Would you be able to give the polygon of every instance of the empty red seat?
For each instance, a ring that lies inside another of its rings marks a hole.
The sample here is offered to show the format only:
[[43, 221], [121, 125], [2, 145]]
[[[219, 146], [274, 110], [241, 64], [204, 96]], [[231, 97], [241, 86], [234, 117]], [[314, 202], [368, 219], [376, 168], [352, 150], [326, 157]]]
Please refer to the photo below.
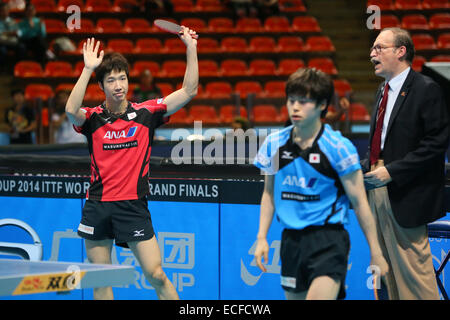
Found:
[[58, 84], [55, 89], [54, 92], [57, 93], [60, 91], [72, 91], [73, 88], [75, 84], [73, 83], [60, 83], [62, 84]]
[[54, 0], [34, 0], [30, 1], [32, 2], [35, 8], [37, 13], [43, 13], [43, 12], [47, 13], [56, 12], [57, 10]]
[[163, 62], [162, 66], [161, 75], [167, 77], [180, 77], [184, 76], [186, 68], [186, 62], [183, 60], [170, 60]]
[[352, 91], [352, 88], [350, 84], [347, 80], [343, 79], [336, 79], [334, 80], [333, 80], [335, 92], [341, 97]]
[[34, 84], [28, 84], [25, 88], [25, 98], [26, 100], [30, 100], [39, 98], [44, 101], [45, 101], [52, 97], [53, 95], [53, 90], [51, 86], [44, 84], [36, 84], [32, 83]]
[[429, 28], [428, 20], [427, 19], [424, 15], [420, 14], [409, 14], [411, 15], [406, 15], [402, 18], [402, 22], [401, 24], [402, 28], [410, 30], [428, 30]]
[[199, 63], [199, 73], [200, 77], [218, 77], [219, 75], [219, 67], [216, 61], [214, 60], [200, 60]]
[[110, 1], [108, 0], [86, 0], [85, 7], [85, 11], [90, 12], [110, 12], [112, 7], [112, 5]]
[[247, 47], [247, 43], [245, 39], [240, 37], [226, 37], [222, 39], [221, 43], [221, 47], [224, 52], [246, 52], [248, 51]]
[[14, 67], [14, 76], [17, 77], [42, 77], [44, 76], [44, 72], [41, 65], [38, 63], [34, 61], [21, 61], [17, 63], [16, 63]]
[[330, 58], [324, 57], [320, 57], [322, 58], [311, 58], [308, 62], [308, 67], [311, 68], [315, 68], [324, 72], [330, 75], [335, 75], [337, 74], [337, 70], [332, 59]]
[[305, 6], [302, 1], [303, 0], [278, 0], [280, 11], [285, 12], [306, 12], [307, 10]]
[[220, 121], [223, 123], [231, 123], [236, 116], [240, 116], [244, 118], [247, 118], [248, 116], [246, 108], [244, 106], [240, 106], [239, 111], [238, 113], [235, 105], [224, 105], [219, 108], [219, 113]]
[[215, 98], [228, 98], [231, 96], [232, 92], [232, 87], [230, 83], [225, 81], [213, 81], [207, 83], [205, 89], [205, 94], [214, 99]]
[[416, 50], [434, 50], [437, 48], [433, 37], [429, 34], [415, 34], [411, 36], [413, 42]]
[[422, 8], [422, 0], [396, 0], [395, 3], [395, 9], [400, 10], [421, 10]]
[[222, 74], [225, 76], [241, 76], [246, 75], [248, 74], [248, 70], [246, 62], [242, 60], [238, 59], [226, 59], [222, 61], [221, 66]]
[[112, 10], [115, 12], [123, 13], [132, 12], [139, 6], [139, 4], [137, 0], [114, 0], [113, 3]]
[[75, 33], [82, 33], [91, 34], [96, 32], [95, 24], [94, 23], [91, 19], [87, 18], [81, 18], [79, 28], [75, 28], [68, 30]]
[[160, 52], [163, 48], [163, 46], [160, 39], [154, 38], [142, 38], [136, 40], [135, 51], [135, 53], [155, 53]]
[[349, 108], [349, 115], [350, 121], [368, 121], [370, 120], [370, 116], [364, 104], [358, 103], [352, 103]]
[[422, 3], [423, 8], [426, 9], [446, 9], [450, 8], [450, 1], [446, 0], [423, 0]]
[[330, 38], [326, 36], [312, 36], [307, 39], [306, 43], [305, 50], [310, 51], [335, 51], [335, 48]]
[[216, 124], [220, 123], [220, 121], [217, 115], [217, 113], [214, 107], [209, 105], [194, 105], [189, 109], [189, 113], [193, 120], [194, 121], [201, 121], [206, 124]]
[[397, 16], [390, 14], [384, 14], [380, 16], [380, 25], [381, 29], [385, 28], [394, 27], [400, 27], [400, 21]]
[[280, 121], [279, 120], [279, 116], [277, 110], [275, 106], [270, 104], [263, 104], [259, 105], [254, 106], [252, 111], [253, 115], [253, 121], [257, 123], [266, 122], [271, 122], [271, 123]]
[[276, 80], [272, 81], [267, 81], [264, 87], [264, 91], [266, 96], [272, 98], [284, 98], [285, 96], [285, 85], [286, 85], [285, 81], [280, 81]]
[[147, 69], [152, 73], [153, 77], [157, 77], [159, 73], [160, 69], [160, 67], [158, 63], [154, 61], [142, 60], [138, 60], [133, 64], [133, 68], [130, 71], [130, 76], [133, 77], [138, 77], [142, 71], [146, 70]]
[[171, 36], [171, 38], [167, 38], [164, 43], [164, 50], [170, 53], [185, 53], [186, 51], [186, 45], [177, 37], [172, 38]]
[[286, 106], [287, 105], [284, 105], [280, 108], [279, 121], [284, 123], [289, 119], [289, 115], [288, 110]]
[[315, 17], [307, 16], [298, 16], [293, 19], [292, 26], [293, 31], [300, 32], [321, 32], [321, 29], [317, 20]]
[[175, 12], [193, 12], [195, 8], [194, 4], [192, 0], [172, 0], [173, 7]]
[[134, 45], [132, 41], [127, 39], [110, 39], [108, 42], [107, 47], [107, 51], [111, 51], [118, 52], [122, 54], [129, 54], [133, 53], [134, 49]]
[[73, 73], [73, 71], [72, 64], [66, 61], [50, 61], [46, 63], [45, 70], [44, 69], [45, 76], [52, 77], [71, 77]]
[[266, 31], [271, 32], [287, 32], [291, 31], [291, 28], [289, 20], [286, 17], [282, 16], [271, 16], [266, 19], [264, 23], [264, 27]]
[[250, 60], [249, 69], [249, 73], [252, 75], [256, 76], [275, 75], [276, 71], [276, 67], [274, 62], [273, 60], [265, 59], [255, 59], [251, 61]]
[[96, 27], [96, 31], [99, 33], [121, 33], [123, 28], [121, 20], [114, 18], [99, 18], [97, 22]]
[[450, 29], [450, 14], [448, 13], [439, 13], [432, 16], [431, 16], [429, 21], [429, 25], [431, 29]]
[[395, 8], [394, 1], [392, 0], [368, 0], [367, 3], [367, 7], [372, 6], [370, 5], [375, 5], [379, 7], [381, 11], [392, 10], [396, 9]]
[[222, 12], [226, 10], [226, 9], [219, 0], [197, 0], [196, 3], [196, 10], [200, 12]]
[[218, 40], [211, 38], [199, 37], [197, 44], [197, 49], [199, 53], [209, 53], [220, 52], [220, 48]]
[[174, 88], [172, 84], [164, 82], [158, 82], [157, 85], [160, 89], [163, 96], [165, 97], [174, 92]]
[[278, 66], [277, 73], [281, 75], [289, 75], [293, 73], [299, 69], [305, 67], [305, 64], [303, 60], [299, 59], [286, 58], [281, 60]]
[[297, 36], [283, 36], [278, 39], [278, 48], [280, 52], [294, 52], [303, 51], [304, 49], [304, 44], [302, 38], [301, 38]]
[[208, 30], [207, 24], [206, 24], [205, 20], [204, 20], [200, 18], [183, 18], [182, 20], [181, 18], [180, 25], [182, 25], [188, 27], [193, 30], [194, 30], [199, 33], [204, 32]]
[[431, 60], [431, 62], [450, 62], [450, 55], [438, 55], [434, 57]]
[[175, 113], [170, 116], [170, 119], [169, 124], [189, 124], [193, 122], [193, 120], [191, 116], [189, 114], [186, 108], [181, 108]]
[[87, 86], [85, 95], [84, 99], [87, 101], [93, 102], [97, 102], [97, 103], [103, 100], [104, 100], [105, 97], [103, 92], [97, 83], [92, 83]]
[[123, 30], [127, 33], [150, 33], [152, 30], [152, 28], [148, 20], [147, 20], [143, 18], [129, 18], [125, 20]]
[[415, 55], [413, 59], [412, 65], [412, 69], [418, 72], [421, 72], [422, 70], [423, 65], [426, 61], [426, 60], [423, 56]]
[[61, 33], [63, 29], [64, 30], [66, 29], [66, 25], [65, 21], [57, 19], [46, 19], [44, 20], [46, 32], [49, 33]]
[[450, 49], [450, 33], [447, 33], [439, 35], [437, 42], [437, 45], [438, 49]]
[[232, 19], [225, 17], [216, 17], [210, 19], [208, 24], [210, 32], [221, 33], [230, 33], [234, 32], [234, 23]]
[[254, 93], [254, 94], [258, 95], [262, 93], [263, 91], [262, 87], [259, 81], [243, 80], [245, 81], [240, 81], [236, 83], [235, 87], [235, 91], [239, 94], [240, 94], [241, 98], [246, 98], [248, 94]]
[[258, 36], [251, 38], [249, 44], [249, 51], [252, 52], [273, 52], [276, 48], [276, 43], [274, 38], [269, 36]]
[[236, 23], [236, 32], [239, 33], [249, 33], [260, 32], [264, 30], [262, 25], [260, 19], [256, 18], [246, 17], [241, 17]]
[[57, 3], [56, 10], [59, 12], [66, 12], [66, 11], [69, 6], [76, 5], [82, 12], [84, 9], [84, 1], [82, 0], [59, 0]]

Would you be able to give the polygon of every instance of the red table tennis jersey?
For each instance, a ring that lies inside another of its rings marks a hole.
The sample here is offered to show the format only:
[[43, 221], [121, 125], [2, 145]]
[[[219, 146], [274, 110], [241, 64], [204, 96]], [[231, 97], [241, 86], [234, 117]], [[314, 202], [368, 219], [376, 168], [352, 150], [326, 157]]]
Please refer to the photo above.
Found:
[[87, 199], [103, 201], [114, 201], [139, 199], [149, 193], [149, 163], [154, 132], [157, 127], [168, 121], [169, 117], [163, 117], [167, 109], [166, 105], [162, 103], [163, 98], [137, 103], [128, 103], [126, 112], [120, 115], [115, 115], [107, 110], [103, 104], [94, 108], [80, 108], [86, 114], [86, 120], [81, 127], [74, 126], [75, 130], [87, 137], [91, 161], [91, 173], [90, 186], [86, 195]]

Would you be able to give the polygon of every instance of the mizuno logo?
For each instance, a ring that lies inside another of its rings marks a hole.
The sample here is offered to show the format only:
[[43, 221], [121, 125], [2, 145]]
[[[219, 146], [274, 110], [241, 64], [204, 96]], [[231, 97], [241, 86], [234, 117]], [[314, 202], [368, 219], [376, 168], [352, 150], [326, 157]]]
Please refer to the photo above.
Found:
[[144, 229], [140, 230], [138, 230], [134, 231], [134, 235], [132, 236], [136, 237], [140, 236], [144, 236]]
[[281, 157], [283, 159], [293, 159], [292, 153], [293, 152], [283, 151], [283, 153]]
[[137, 130], [137, 126], [131, 128], [127, 130], [110, 130], [105, 133], [104, 138], [105, 139], [113, 139], [126, 138], [133, 137], [135, 134]]

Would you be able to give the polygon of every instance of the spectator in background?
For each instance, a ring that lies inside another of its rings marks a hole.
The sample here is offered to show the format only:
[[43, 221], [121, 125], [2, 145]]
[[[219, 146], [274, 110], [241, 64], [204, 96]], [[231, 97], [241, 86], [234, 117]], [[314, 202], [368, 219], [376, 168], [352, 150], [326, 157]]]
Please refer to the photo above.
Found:
[[279, 14], [280, 12], [278, 0], [254, 0], [254, 4], [258, 12], [258, 15], [261, 21], [265, 21], [267, 17]]
[[350, 106], [350, 102], [348, 98], [346, 97], [340, 97], [339, 100], [338, 109], [337, 107], [336, 111], [331, 111], [329, 110], [326, 115], [324, 120], [326, 123], [333, 124], [339, 121], [343, 114], [348, 111]]
[[171, 16], [173, 12], [173, 5], [170, 0], [140, 0], [139, 4], [140, 10], [140, 11], [145, 13], [147, 15], [153, 16], [158, 15], [162, 15]]
[[36, 17], [36, 9], [32, 3], [28, 3], [25, 9], [25, 18], [19, 22], [19, 39], [26, 49], [34, 54], [36, 60], [42, 64], [44, 64], [46, 61], [55, 58], [52, 52], [48, 50], [48, 46], [46, 38], [46, 31], [45, 24], [40, 18]]
[[158, 98], [162, 98], [162, 93], [160, 89], [154, 82], [154, 78], [150, 70], [146, 69], [141, 72], [139, 85], [134, 89], [131, 101], [137, 102], [141, 102]]
[[86, 143], [87, 141], [85, 136], [77, 133], [70, 122], [67, 118], [65, 111], [65, 107], [68, 98], [70, 94], [70, 91], [64, 90], [60, 90], [55, 94], [54, 101], [54, 107], [52, 116], [53, 134], [54, 143], [60, 144], [69, 143]]
[[253, 0], [230, 0], [229, 3], [229, 7], [230, 5], [232, 11], [234, 12], [235, 18], [242, 18], [247, 16], [252, 17], [257, 17], [258, 12], [253, 2]]
[[19, 41], [19, 29], [17, 24], [15, 20], [9, 16], [10, 9], [9, 8], [9, 3], [2, 2], [0, 5], [0, 65], [2, 68], [6, 66], [7, 55], [9, 50], [13, 50], [15, 54], [15, 59], [20, 60], [24, 58], [25, 52], [25, 48]]
[[234, 131], [238, 129], [242, 129], [244, 132], [248, 130], [250, 128], [250, 124], [248, 120], [246, 118], [239, 116], [234, 118], [231, 124], [231, 126], [233, 130]]
[[10, 144], [30, 144], [34, 143], [33, 138], [33, 133], [37, 127], [37, 123], [35, 113], [33, 109], [29, 106], [26, 103], [24, 91], [20, 89], [16, 89], [11, 91], [13, 102], [13, 106], [7, 109], [5, 115], [5, 119], [7, 123], [10, 127]]
[[25, 9], [26, 5], [26, 1], [22, 0], [9, 0], [8, 3], [11, 10], [16, 11], [23, 11]]

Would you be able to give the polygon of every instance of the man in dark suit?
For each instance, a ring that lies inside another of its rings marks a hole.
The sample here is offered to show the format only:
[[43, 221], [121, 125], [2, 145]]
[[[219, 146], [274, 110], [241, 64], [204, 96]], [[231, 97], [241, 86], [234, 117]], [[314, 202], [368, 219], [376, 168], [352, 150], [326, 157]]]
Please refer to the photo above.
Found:
[[389, 273], [383, 278], [390, 299], [440, 299], [435, 278], [427, 232], [427, 224], [444, 216], [444, 178], [445, 155], [449, 141], [448, 113], [441, 88], [431, 79], [412, 70], [411, 66], [414, 55], [414, 45], [407, 31], [397, 28], [382, 29], [369, 53], [375, 69], [375, 74], [385, 79], [377, 92], [376, 101], [371, 121], [369, 151], [366, 158], [361, 163], [365, 172], [365, 182], [372, 211], [377, 218], [379, 239], [389, 266]]

